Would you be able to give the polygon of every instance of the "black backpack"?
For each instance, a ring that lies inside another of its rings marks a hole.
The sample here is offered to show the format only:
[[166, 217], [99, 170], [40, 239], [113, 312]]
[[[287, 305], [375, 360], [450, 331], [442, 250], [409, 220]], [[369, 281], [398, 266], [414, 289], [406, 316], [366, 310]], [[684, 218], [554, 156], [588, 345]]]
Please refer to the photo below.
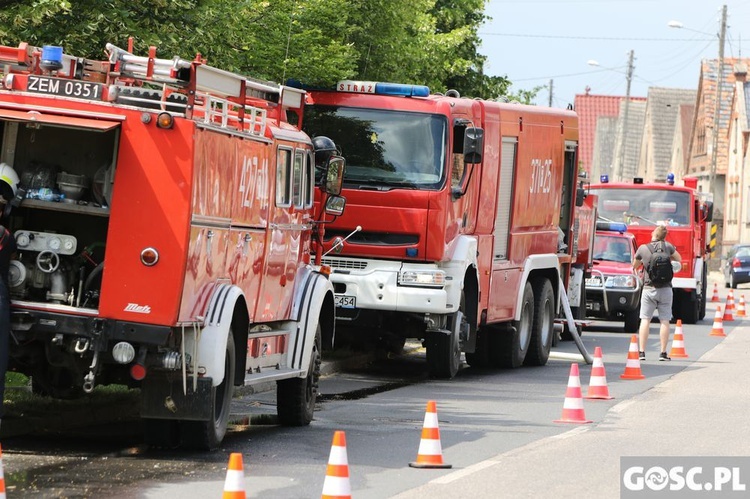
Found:
[[674, 275], [670, 256], [666, 250], [666, 243], [662, 241], [657, 243], [647, 245], [651, 253], [651, 257], [647, 266], [646, 271], [649, 277], [650, 283], [656, 287], [659, 287], [670, 283]]

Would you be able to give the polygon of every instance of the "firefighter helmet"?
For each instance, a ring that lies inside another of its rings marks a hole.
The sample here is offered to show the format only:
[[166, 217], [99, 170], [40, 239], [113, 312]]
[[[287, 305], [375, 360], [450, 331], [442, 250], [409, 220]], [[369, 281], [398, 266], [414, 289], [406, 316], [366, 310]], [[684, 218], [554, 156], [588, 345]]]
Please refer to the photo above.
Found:
[[15, 196], [18, 188], [19, 180], [20, 180], [15, 170], [6, 163], [0, 163], [0, 194], [5, 202], [4, 205], [0, 204], [0, 216], [6, 217], [10, 214], [11, 206], [11, 202]]
[[331, 156], [337, 153], [337, 149], [335, 143], [329, 138], [325, 136], [318, 136], [312, 139], [313, 146], [315, 153], [315, 162], [317, 167], [324, 167]]
[[9, 202], [15, 197], [20, 180], [18, 175], [12, 167], [5, 163], [0, 163], [0, 188], [0, 193]]

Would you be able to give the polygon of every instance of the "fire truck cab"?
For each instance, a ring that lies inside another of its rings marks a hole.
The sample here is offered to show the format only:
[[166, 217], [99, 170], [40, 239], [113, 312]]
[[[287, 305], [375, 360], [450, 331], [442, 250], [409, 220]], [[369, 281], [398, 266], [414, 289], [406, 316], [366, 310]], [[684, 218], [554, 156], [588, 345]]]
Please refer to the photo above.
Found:
[[[460, 97], [456, 91], [432, 95], [427, 87], [392, 83], [343, 81], [333, 91], [310, 89], [302, 128], [312, 135], [332, 136], [348, 159], [343, 191], [347, 199], [347, 211], [326, 229], [326, 249], [335, 248], [322, 262], [332, 267], [339, 328], [357, 334], [373, 334], [402, 346], [405, 338], [423, 339], [431, 375], [450, 379], [458, 372], [462, 351], [471, 365], [518, 366], [523, 363], [543, 365], [547, 362], [559, 298], [578, 258], [578, 238], [575, 208], [583, 202], [583, 190], [577, 188], [577, 116], [570, 111]], [[577, 275], [579, 289], [584, 276], [583, 265]]]
[[[278, 382], [278, 417], [283, 424], [305, 425], [312, 419], [323, 347], [333, 344], [335, 301], [326, 270], [310, 262], [324, 213], [342, 214], [344, 199], [339, 197], [345, 160], [329, 155], [316, 165], [312, 140], [286, 117], [303, 113], [304, 91], [219, 70], [199, 59], [159, 59], [153, 46], [146, 57], [133, 55], [132, 40], [127, 50], [108, 44], [109, 60], [96, 61], [64, 54], [60, 47], [0, 47], [0, 160], [16, 172], [20, 181], [6, 224], [15, 236], [18, 252], [10, 267], [12, 326], [9, 368], [30, 375], [34, 392], [63, 399], [81, 397], [99, 385], [115, 383], [140, 388], [147, 442], [163, 446], [217, 447], [226, 433], [233, 387], [271, 381]], [[324, 200], [318, 213], [314, 211], [315, 190]]]
[[629, 232], [635, 236], [637, 245], [647, 244], [656, 225], [662, 224], [668, 227], [667, 240], [674, 245], [682, 257], [682, 268], [675, 273], [672, 283], [674, 293], [673, 308], [673, 318], [682, 320], [686, 324], [694, 324], [706, 316], [707, 260], [710, 256], [708, 240], [713, 209], [712, 202], [703, 198], [702, 194], [697, 191], [697, 179], [689, 177], [683, 178], [683, 185], [675, 185], [674, 175], [669, 173], [665, 182], [645, 183], [641, 177], [629, 182], [610, 182], [607, 175], [603, 176], [600, 183], [591, 185], [591, 192], [598, 196], [598, 216], [605, 221], [625, 223]]

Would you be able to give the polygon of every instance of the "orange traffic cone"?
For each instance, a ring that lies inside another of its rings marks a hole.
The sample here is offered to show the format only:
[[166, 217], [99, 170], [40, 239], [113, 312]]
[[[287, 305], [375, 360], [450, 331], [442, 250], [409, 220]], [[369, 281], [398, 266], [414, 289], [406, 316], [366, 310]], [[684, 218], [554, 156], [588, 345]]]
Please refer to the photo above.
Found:
[[713, 302], [719, 302], [720, 300], [717, 283], [715, 283], [714, 286], [713, 294], [711, 300]]
[[450, 468], [453, 466], [443, 462], [436, 406], [436, 401], [428, 401], [426, 410], [418, 453], [417, 460], [409, 463], [409, 467], [420, 468]]
[[5, 499], [6, 497], [6, 490], [5, 483], [3, 466], [2, 461], [2, 448], [0, 445], [0, 499]]
[[676, 326], [674, 337], [672, 343], [672, 347], [669, 356], [676, 358], [687, 358], [688, 356], [685, 349], [683, 333], [682, 321], [678, 318]]
[[737, 317], [741, 317], [742, 318], [746, 317], [746, 309], [745, 305], [744, 294], [741, 294], [738, 302], [737, 313]]
[[572, 363], [571, 366], [561, 419], [553, 421], [557, 423], [591, 423], [592, 421], [586, 419], [583, 404], [579, 374], [578, 363]]
[[725, 337], [726, 335], [724, 332], [723, 324], [723, 320], [721, 306], [717, 306], [717, 310], [716, 311], [714, 320], [710, 334], [712, 336]]
[[241, 453], [231, 453], [230, 455], [226, 477], [224, 486], [223, 499], [246, 499], [243, 461]]
[[326, 475], [323, 487], [322, 495], [322, 499], [351, 499], [351, 488], [349, 480], [349, 472], [345, 436], [345, 431], [335, 431], [328, 462]]
[[730, 290], [730, 293], [727, 299], [723, 316], [722, 320], [725, 322], [730, 321], [734, 321], [733, 312], [733, 297]]
[[606, 377], [606, 373], [602, 357], [602, 349], [598, 345], [595, 349], [594, 357], [586, 399], [612, 399], [613, 397], [609, 395]]
[[645, 377], [641, 371], [638, 349], [637, 335], [632, 335], [624, 372], [620, 377], [623, 379], [644, 379]]

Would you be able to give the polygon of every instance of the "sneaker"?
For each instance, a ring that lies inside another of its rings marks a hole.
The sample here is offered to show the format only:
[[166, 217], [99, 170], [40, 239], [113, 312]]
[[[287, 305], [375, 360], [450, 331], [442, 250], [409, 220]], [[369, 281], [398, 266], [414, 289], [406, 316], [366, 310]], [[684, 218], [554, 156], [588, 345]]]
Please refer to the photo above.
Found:
[[644, 351], [639, 351], [639, 359], [640, 361], [644, 361], [646, 359]]
[[660, 356], [659, 357], [659, 361], [670, 361], [671, 359], [667, 354], [666, 352], [661, 352]]

